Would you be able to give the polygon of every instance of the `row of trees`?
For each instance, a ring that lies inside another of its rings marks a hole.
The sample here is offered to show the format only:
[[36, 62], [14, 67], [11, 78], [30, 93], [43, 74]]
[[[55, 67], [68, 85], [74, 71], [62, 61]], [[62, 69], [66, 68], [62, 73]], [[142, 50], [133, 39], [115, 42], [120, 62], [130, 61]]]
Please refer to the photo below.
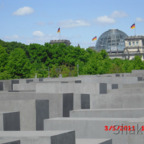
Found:
[[[38, 77], [48, 77], [48, 75], [52, 77], [56, 77], [61, 73], [63, 77], [70, 76], [76, 76], [77, 74], [78, 69], [79, 69], [79, 73], [80, 75], [87, 74], [95, 74], [116, 73], [131, 72], [131, 70], [136, 69], [144, 69], [144, 63], [139, 56], [137, 56], [132, 60], [110, 59], [107, 54], [106, 51], [102, 50], [101, 52], [97, 52], [93, 50], [89, 49], [83, 49], [78, 46], [78, 47], [71, 46], [67, 46], [64, 44], [54, 44], [52, 45], [48, 43], [46, 43], [43, 45], [38, 44], [34, 44], [26, 45], [21, 43], [15, 42], [5, 42], [1, 40], [0, 41], [0, 79], [4, 79], [25, 78], [32, 78], [36, 75], [34, 74], [37, 73]], [[77, 70], [77, 65], [79, 65], [79, 66]]]

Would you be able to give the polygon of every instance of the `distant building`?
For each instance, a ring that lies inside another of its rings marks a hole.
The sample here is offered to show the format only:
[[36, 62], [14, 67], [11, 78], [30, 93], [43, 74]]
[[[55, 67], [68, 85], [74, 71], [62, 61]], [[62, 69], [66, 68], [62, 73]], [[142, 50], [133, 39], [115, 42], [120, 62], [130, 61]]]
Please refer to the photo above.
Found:
[[113, 52], [108, 52], [110, 58], [113, 58], [111, 59], [116, 58], [127, 59], [131, 60], [137, 55], [141, 56], [141, 58], [144, 62], [144, 36], [130, 36], [126, 38], [125, 41], [125, 47], [123, 51]]
[[144, 36], [129, 36], [131, 37], [127, 37], [125, 40], [125, 45], [124, 54], [127, 55], [127, 59], [131, 59], [130, 60], [134, 58], [135, 55], [137, 55], [141, 56], [142, 60], [144, 60]]
[[72, 43], [68, 40], [52, 40], [51, 39], [50, 44], [58, 44], [63, 43], [67, 45], [68, 46]]
[[102, 50], [103, 49], [107, 51], [108, 52], [116, 52], [123, 51], [125, 47], [125, 38], [129, 37], [128, 36], [128, 35], [121, 31], [117, 29], [111, 29], [107, 31], [102, 34], [99, 38], [96, 44], [95, 50], [98, 51]]
[[89, 46], [91, 47], [87, 47], [93, 50], [96, 48], [92, 46]]
[[141, 56], [142, 60], [144, 60], [144, 36], [128, 36], [123, 32], [117, 29], [112, 29], [103, 33], [99, 38], [94, 49], [97, 51], [104, 49], [108, 52], [109, 57], [113, 59], [114, 58], [127, 59], [131, 60], [132, 59], [137, 55]]

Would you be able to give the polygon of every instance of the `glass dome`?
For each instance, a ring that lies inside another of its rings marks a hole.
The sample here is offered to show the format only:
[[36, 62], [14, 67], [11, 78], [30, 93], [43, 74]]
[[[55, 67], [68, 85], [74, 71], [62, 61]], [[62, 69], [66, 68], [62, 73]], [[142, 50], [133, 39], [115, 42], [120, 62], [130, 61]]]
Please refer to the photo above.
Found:
[[127, 36], [128, 35], [123, 32], [117, 29], [111, 29], [107, 31], [102, 34], [99, 38], [96, 44], [95, 50], [99, 51], [103, 49], [105, 49], [107, 52], [112, 51], [123, 51], [125, 47], [125, 41], [124, 41]]

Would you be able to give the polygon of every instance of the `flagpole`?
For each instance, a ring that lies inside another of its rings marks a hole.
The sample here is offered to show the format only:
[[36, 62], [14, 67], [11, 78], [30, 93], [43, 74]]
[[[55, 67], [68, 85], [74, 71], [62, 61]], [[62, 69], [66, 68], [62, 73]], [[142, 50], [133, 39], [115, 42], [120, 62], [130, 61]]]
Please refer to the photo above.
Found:
[[136, 35], [136, 21], [135, 23], [135, 37]]
[[57, 33], [58, 33], [58, 37], [60, 41], [61, 36], [60, 32], [61, 33], [60, 27], [59, 27]]
[[61, 32], [59, 32], [59, 41], [61, 38]]

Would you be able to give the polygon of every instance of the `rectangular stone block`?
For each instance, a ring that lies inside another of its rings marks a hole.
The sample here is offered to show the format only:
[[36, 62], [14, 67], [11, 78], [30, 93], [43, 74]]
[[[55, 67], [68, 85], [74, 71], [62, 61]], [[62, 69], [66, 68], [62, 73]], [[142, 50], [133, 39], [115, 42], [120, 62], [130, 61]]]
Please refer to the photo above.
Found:
[[112, 89], [118, 89], [118, 84], [112, 84]]
[[88, 94], [81, 94], [81, 109], [90, 109], [90, 95]]
[[[135, 136], [131, 137], [131, 141], [128, 140], [128, 136], [130, 136], [126, 134], [126, 131], [123, 131], [123, 134], [119, 133], [121, 132], [119, 128], [118, 130], [118, 126], [132, 126], [131, 123], [131, 121], [135, 121], [137, 124], [138, 120], [137, 118], [97, 118], [55, 118], [53, 119], [45, 120], [44, 122], [44, 126], [45, 130], [67, 130], [67, 129], [71, 130], [75, 130], [76, 134], [76, 138], [91, 138], [101, 138], [112, 139], [113, 143], [114, 144], [129, 144], [130, 141], [130, 144], [135, 144]], [[113, 126], [116, 126], [116, 130], [114, 132], [112, 129]], [[143, 135], [140, 139], [140, 142], [142, 142], [144, 139]], [[144, 123], [144, 119], [139, 118], [140, 121]], [[139, 143], [139, 141], [137, 142]]]
[[19, 84], [26, 84], [26, 80], [28, 79], [19, 79]]
[[[7, 140], [9, 140], [9, 138], [12, 142], [13, 138], [15, 141], [15, 139], [19, 139], [21, 144], [75, 144], [75, 132], [73, 131], [24, 131], [16, 132], [12, 131], [14, 132], [0, 132], [0, 139]], [[15, 144], [17, 144], [16, 142]]]
[[[138, 83], [127, 84], [123, 84], [119, 85], [119, 87], [121, 90], [122, 91], [129, 90], [130, 89], [134, 89], [136, 92], [136, 89], [142, 89], [144, 86], [144, 82], [136, 82]], [[141, 93], [139, 90], [139, 95]]]
[[70, 111], [73, 110], [73, 100], [74, 102], [73, 98], [73, 94], [66, 93], [68, 94], [63, 94], [63, 117], [69, 117]]
[[120, 74], [115, 74], [116, 77], [120, 77]]
[[20, 113], [18, 112], [1, 112], [0, 115], [0, 130], [3, 131], [20, 131]]
[[12, 80], [12, 84], [19, 84], [19, 80]]
[[39, 82], [42, 82], [43, 80], [43, 78], [39, 78]]
[[11, 80], [5, 80], [4, 79], [3, 84], [4, 91], [8, 91], [7, 92], [11, 90], [12, 88]]
[[107, 84], [105, 83], [100, 83], [99, 87], [100, 91], [99, 89], [100, 93], [101, 94], [107, 94]]
[[132, 70], [132, 74], [144, 74], [144, 70]]
[[[49, 106], [49, 116], [50, 118], [57, 117], [62, 117], [63, 115], [63, 94], [51, 94], [43, 93], [27, 92], [11, 92], [7, 93], [0, 93], [0, 102], [1, 100], [5, 101], [8, 100], [13, 101], [14, 104], [15, 101], [19, 101], [23, 100], [26, 101], [26, 106], [27, 104], [28, 103], [30, 102], [28, 101], [35, 100], [48, 100], [50, 101]], [[77, 95], [75, 98], [76, 103], [78, 98], [79, 100], [79, 106], [80, 104], [80, 95], [77, 99]], [[16, 105], [19, 105], [19, 103], [16, 103]], [[80, 109], [80, 105], [78, 108]], [[7, 109], [9, 108], [8, 106]], [[33, 105], [32, 103], [31, 105]], [[0, 110], [1, 112], [1, 108]]]
[[3, 114], [4, 126], [4, 131], [20, 131], [20, 112], [13, 112], [11, 113], [5, 113]]
[[23, 84], [14, 84], [13, 87], [13, 91], [20, 91], [25, 92], [23, 91], [29, 92], [29, 91], [33, 92], [36, 91], [36, 83], [27, 83]]
[[82, 83], [81, 80], [75, 80], [75, 83]]
[[0, 82], [0, 91], [3, 91], [3, 82]]
[[61, 81], [61, 83], [68, 83], [68, 81]]
[[13, 90], [13, 85], [15, 84], [19, 84], [19, 80], [11, 80], [11, 90]]
[[112, 139], [76, 139], [76, 144], [112, 144]]
[[144, 116], [144, 108], [123, 108], [119, 109], [121, 108], [117, 109], [119, 108], [115, 109], [114, 108], [112, 109], [98, 109], [82, 110], [74, 110], [70, 112], [70, 117], [81, 117], [96, 118], [103, 118], [101, 117], [106, 118], [139, 118]]
[[36, 100], [36, 130], [43, 130], [44, 128], [44, 124], [43, 126], [44, 120], [44, 119], [48, 119], [49, 117], [49, 101], [47, 100]]
[[138, 81], [143, 81], [143, 77], [137, 77]]
[[0, 144], [21, 144], [20, 140], [0, 140]]
[[32, 79], [28, 79], [27, 78], [26, 83], [30, 83], [34, 81]]
[[93, 96], [92, 99], [91, 108], [94, 109], [99, 109], [114, 108], [144, 108], [144, 99], [142, 95], [137, 95], [133, 94], [135, 95], [122, 94], [124, 95], [120, 94], [121, 95], [113, 94], [108, 94], [110, 95], [105, 95], [104, 97], [104, 95], [101, 97], [97, 97]]
[[91, 94], [100, 94], [100, 89], [103, 93], [108, 91], [106, 89], [107, 87], [102, 88], [101, 86], [101, 90], [99, 84], [100, 83], [71, 83], [73, 82], [69, 83], [60, 83], [54, 82], [50, 83], [46, 82], [48, 83], [37, 83], [36, 86], [36, 92], [39, 93], [59, 93], [57, 94], [62, 93], [60, 94], [65, 93], [71, 93], [80, 94], [84, 93]]
[[82, 81], [82, 83], [88, 83], [86, 84], [91, 83], [106, 83], [111, 84], [115, 83], [119, 84], [123, 84], [126, 83], [124, 84], [128, 83], [126, 84], [131, 83], [136, 83], [137, 81], [137, 77], [132, 76], [124, 77], [110, 77], [98, 76], [100, 77], [96, 76], [79, 76], [79, 79], [83, 80]]
[[[0, 101], [0, 111], [18, 111], [20, 112], [20, 130], [24, 130], [22, 131], [28, 130], [26, 131], [35, 130], [39, 130], [43, 129], [43, 122], [44, 118], [49, 118], [48, 113], [49, 115], [49, 107], [48, 100], [44, 100], [37, 101], [33, 99], [30, 99], [26, 100], [6, 100]], [[7, 123], [9, 122], [13, 123], [11, 122], [16, 121], [14, 122], [13, 126], [14, 126], [19, 124], [17, 118], [15, 121], [13, 118], [11, 115], [5, 115], [5, 117], [4, 117], [6, 121], [5, 126], [5, 130], [11, 130], [14, 128], [12, 127], [8, 127]], [[18, 126], [16, 130], [19, 129], [19, 127]], [[15, 123], [16, 122], [18, 123]]]

